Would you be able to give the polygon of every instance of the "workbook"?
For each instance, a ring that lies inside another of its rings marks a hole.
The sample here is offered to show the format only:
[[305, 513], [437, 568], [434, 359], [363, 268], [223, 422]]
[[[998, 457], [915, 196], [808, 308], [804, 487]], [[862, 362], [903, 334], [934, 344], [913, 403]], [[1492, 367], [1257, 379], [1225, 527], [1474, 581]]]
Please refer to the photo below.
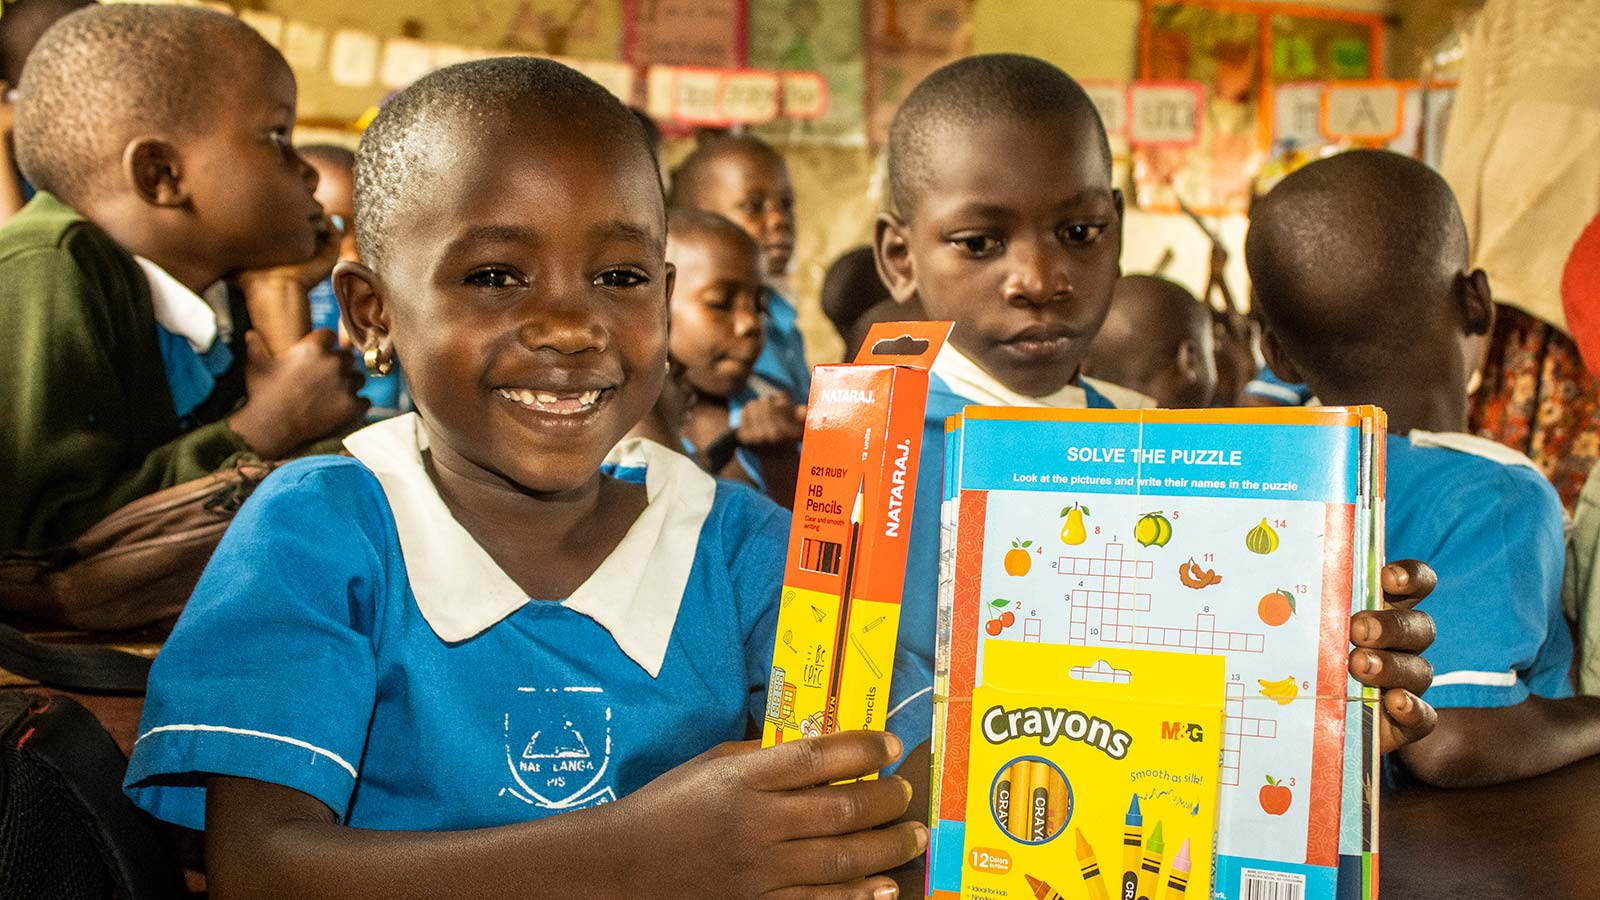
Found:
[[[932, 898], [1038, 896], [1026, 881], [999, 889], [972, 866], [967, 825], [993, 804], [968, 797], [975, 690], [982, 687], [985, 647], [991, 640], [1222, 657], [1225, 698], [1210, 882], [1190, 884], [1188, 895], [1226, 900], [1341, 900], [1376, 896], [1378, 736], [1374, 717], [1377, 695], [1348, 676], [1349, 616], [1381, 605], [1384, 414], [1375, 408], [1167, 411], [1072, 410], [972, 407], [947, 422], [935, 693], [933, 827], [929, 888]], [[1183, 811], [1169, 785], [1154, 777], [1132, 786], [1146, 820], [1177, 821]], [[1069, 673], [1040, 668], [1035, 692], [1068, 685]], [[1154, 740], [1185, 740], [1181, 722]]]

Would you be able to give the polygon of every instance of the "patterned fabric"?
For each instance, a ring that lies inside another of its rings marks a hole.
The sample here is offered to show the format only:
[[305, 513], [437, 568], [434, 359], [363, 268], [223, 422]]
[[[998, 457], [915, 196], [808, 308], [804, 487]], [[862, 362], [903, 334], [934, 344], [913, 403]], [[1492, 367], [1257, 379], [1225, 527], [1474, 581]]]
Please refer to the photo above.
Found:
[[1468, 431], [1497, 441], [1529, 456], [1555, 486], [1565, 507], [1571, 513], [1591, 468], [1600, 460], [1600, 380], [1588, 373], [1571, 338], [1558, 329], [1517, 309], [1499, 306], [1480, 386], [1473, 398]]

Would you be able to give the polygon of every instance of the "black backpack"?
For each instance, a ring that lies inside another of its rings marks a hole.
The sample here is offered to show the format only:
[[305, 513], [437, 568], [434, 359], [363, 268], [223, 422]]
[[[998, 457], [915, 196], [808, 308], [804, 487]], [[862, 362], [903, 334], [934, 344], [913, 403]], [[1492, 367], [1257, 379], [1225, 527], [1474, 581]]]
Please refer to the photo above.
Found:
[[[173, 854], [149, 817], [133, 805], [121, 791], [127, 760], [94, 715], [70, 697], [4, 689], [0, 694], [0, 900], [86, 900], [92, 898], [151, 900], [180, 896], [182, 882]], [[15, 643], [0, 638], [0, 644], [13, 664], [17, 663]], [[111, 682], [128, 676], [114, 669], [98, 676]], [[49, 669], [53, 648], [33, 663]], [[133, 675], [142, 687], [142, 671]]]

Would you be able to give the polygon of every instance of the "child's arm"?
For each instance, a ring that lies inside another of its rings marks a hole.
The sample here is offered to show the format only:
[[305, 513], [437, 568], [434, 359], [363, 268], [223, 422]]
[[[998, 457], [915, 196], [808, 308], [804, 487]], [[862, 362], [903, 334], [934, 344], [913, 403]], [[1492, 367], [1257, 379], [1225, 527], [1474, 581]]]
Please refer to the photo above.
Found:
[[430, 833], [364, 830], [341, 826], [323, 803], [291, 788], [238, 778], [210, 777], [206, 818], [208, 885], [218, 900], [298, 898], [507, 898], [582, 897], [592, 900], [652, 898], [893, 898], [893, 880], [872, 874], [894, 868], [922, 852], [927, 842], [926, 827], [912, 822], [876, 829], [904, 813], [912, 789], [900, 778], [813, 787], [878, 769], [899, 754], [893, 736], [850, 731], [754, 751], [743, 745], [724, 745], [673, 769], [639, 791], [617, 802], [522, 824], [462, 832]]
[[752, 450], [757, 457], [768, 497], [786, 508], [793, 506], [799, 466], [799, 445], [804, 429], [806, 406], [796, 406], [788, 395], [780, 393], [757, 396], [740, 410], [740, 423], [736, 432], [739, 444]]
[[337, 336], [330, 330], [315, 330], [276, 357], [269, 352], [261, 338], [253, 331], [247, 334], [246, 402], [226, 422], [263, 459], [278, 459], [311, 442], [331, 435], [339, 428], [359, 421], [371, 403], [357, 394], [364, 381], [349, 353], [337, 347]]
[[1467, 787], [1501, 783], [1543, 774], [1600, 752], [1600, 697], [1583, 696], [1554, 699], [1531, 695], [1515, 706], [1487, 708], [1463, 707], [1438, 710], [1438, 726], [1429, 739], [1404, 747], [1401, 755], [1409, 769], [1419, 780], [1441, 787]]

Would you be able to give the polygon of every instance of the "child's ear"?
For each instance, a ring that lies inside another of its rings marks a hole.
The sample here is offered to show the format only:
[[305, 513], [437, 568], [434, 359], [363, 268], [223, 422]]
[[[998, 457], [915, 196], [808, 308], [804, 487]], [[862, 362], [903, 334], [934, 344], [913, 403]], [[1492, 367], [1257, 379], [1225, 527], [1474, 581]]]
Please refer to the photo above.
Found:
[[123, 174], [139, 197], [146, 203], [161, 207], [177, 207], [189, 202], [189, 193], [183, 179], [184, 173], [181, 156], [173, 144], [163, 139], [151, 137], [133, 139], [125, 148], [122, 160]]
[[333, 286], [341, 307], [343, 321], [353, 346], [363, 351], [375, 348], [386, 353], [393, 353], [393, 346], [389, 336], [391, 321], [381, 278], [362, 263], [351, 261], [339, 261], [332, 272]]
[[1465, 332], [1469, 335], [1480, 335], [1488, 333], [1494, 321], [1494, 309], [1491, 289], [1485, 272], [1480, 268], [1458, 277], [1457, 292]]
[[664, 266], [664, 274], [663, 315], [668, 323], [670, 323], [670, 306], [676, 284], [676, 265], [668, 261]]
[[1200, 377], [1200, 356], [1201, 350], [1194, 340], [1185, 338], [1178, 346], [1175, 360], [1177, 370], [1185, 381], [1192, 383], [1198, 381]]
[[885, 212], [878, 215], [875, 222], [874, 248], [874, 261], [881, 280], [896, 303], [903, 304], [919, 299], [913, 261], [911, 256], [905, 224], [893, 213]]
[[1278, 378], [1292, 384], [1304, 383], [1305, 380], [1298, 368], [1289, 357], [1272, 329], [1265, 328], [1261, 340], [1261, 349], [1267, 365]]

